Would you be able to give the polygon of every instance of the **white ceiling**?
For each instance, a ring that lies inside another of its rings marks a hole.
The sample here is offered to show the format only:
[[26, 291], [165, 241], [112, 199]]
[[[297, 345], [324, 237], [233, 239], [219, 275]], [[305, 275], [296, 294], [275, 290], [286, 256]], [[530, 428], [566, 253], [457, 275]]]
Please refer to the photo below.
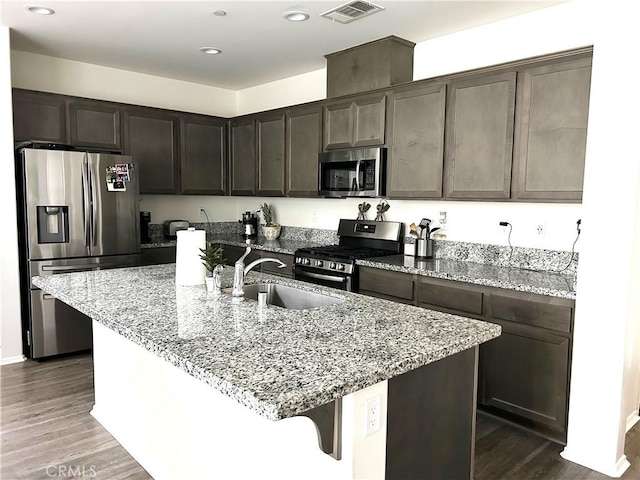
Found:
[[[324, 55], [391, 35], [418, 42], [557, 4], [563, 1], [478, 1], [420, 1], [372, 0], [386, 10], [347, 24], [341, 24], [318, 16], [323, 12], [341, 4], [345, 1], [226, 1], [220, 2], [94, 1], [3, 0], [0, 15], [2, 25], [11, 27], [11, 45], [13, 49], [237, 90], [326, 67]], [[284, 20], [281, 14], [290, 10], [303, 10], [311, 15], [307, 22], [295, 23]], [[25, 4], [52, 7], [56, 13], [50, 16], [35, 15], [25, 9]], [[216, 56], [202, 54], [198, 49], [204, 46], [220, 48], [224, 52]], [[213, 10], [224, 10], [228, 14], [222, 17], [213, 15]]]

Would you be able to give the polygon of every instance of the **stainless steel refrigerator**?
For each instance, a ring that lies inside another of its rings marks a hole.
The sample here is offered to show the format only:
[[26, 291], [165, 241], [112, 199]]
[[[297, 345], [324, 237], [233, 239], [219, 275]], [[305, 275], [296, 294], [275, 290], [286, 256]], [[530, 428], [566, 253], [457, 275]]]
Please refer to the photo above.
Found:
[[139, 210], [138, 181], [130, 157], [111, 154], [37, 148], [32, 147], [18, 149], [16, 156], [18, 177], [21, 267], [24, 354], [32, 359], [89, 349], [92, 344], [90, 319], [32, 285], [31, 276], [138, 265], [140, 258]]

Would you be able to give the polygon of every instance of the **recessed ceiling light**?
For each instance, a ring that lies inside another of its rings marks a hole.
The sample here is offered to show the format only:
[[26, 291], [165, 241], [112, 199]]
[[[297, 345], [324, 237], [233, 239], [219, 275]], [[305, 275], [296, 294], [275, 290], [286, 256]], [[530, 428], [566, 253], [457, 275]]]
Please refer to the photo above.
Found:
[[45, 7], [37, 6], [26, 6], [25, 8], [30, 12], [35, 14], [44, 15], [51, 15], [55, 13], [53, 9]]
[[219, 49], [212, 47], [201, 47], [200, 50], [203, 53], [211, 55], [217, 55], [222, 53], [223, 52]]
[[218, 16], [225, 16], [227, 15], [226, 11], [222, 10], [215, 10], [213, 13], [213, 15]]
[[283, 14], [283, 17], [287, 20], [294, 22], [300, 22], [305, 21], [309, 19], [309, 14], [306, 13], [301, 11], [288, 11]]

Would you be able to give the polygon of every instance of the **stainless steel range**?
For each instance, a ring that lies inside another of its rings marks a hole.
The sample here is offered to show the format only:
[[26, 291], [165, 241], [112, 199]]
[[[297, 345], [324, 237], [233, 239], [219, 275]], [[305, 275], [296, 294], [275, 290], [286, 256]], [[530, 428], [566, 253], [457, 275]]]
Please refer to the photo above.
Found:
[[294, 278], [300, 280], [349, 291], [358, 291], [358, 280], [356, 260], [396, 254], [401, 253], [403, 246], [403, 224], [399, 222], [382, 222], [341, 219], [338, 227], [339, 244], [298, 249], [295, 253]]

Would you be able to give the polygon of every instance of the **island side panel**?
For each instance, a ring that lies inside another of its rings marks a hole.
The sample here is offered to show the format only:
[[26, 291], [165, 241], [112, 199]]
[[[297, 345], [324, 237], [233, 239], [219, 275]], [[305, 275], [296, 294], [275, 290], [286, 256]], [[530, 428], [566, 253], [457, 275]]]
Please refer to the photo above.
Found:
[[342, 439], [346, 447], [339, 462], [318, 448], [315, 426], [309, 418], [294, 417], [276, 421], [265, 418], [170, 364], [103, 325], [93, 321], [95, 404], [91, 413], [153, 478], [160, 480], [196, 478], [225, 480], [235, 478], [277, 478], [281, 480], [323, 480], [327, 479], [348, 480], [353, 477], [353, 395], [344, 397]]
[[396, 480], [423, 478], [439, 478], [451, 480], [473, 479], [473, 464], [475, 433], [477, 382], [478, 348], [477, 346], [388, 380], [386, 469], [384, 478]]

